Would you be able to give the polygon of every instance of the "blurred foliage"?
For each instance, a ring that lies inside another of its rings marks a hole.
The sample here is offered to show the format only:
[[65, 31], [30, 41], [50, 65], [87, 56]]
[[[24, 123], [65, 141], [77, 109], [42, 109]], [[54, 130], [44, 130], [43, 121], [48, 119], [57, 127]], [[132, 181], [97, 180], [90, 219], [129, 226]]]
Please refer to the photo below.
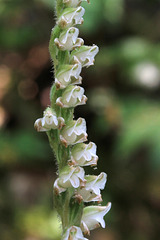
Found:
[[[90, 4], [83, 3], [86, 11], [84, 24], [80, 27], [80, 34], [88, 45], [96, 44], [100, 47], [100, 51], [96, 58], [95, 66], [83, 71], [83, 85], [89, 100], [86, 106], [76, 108], [75, 118], [81, 116], [86, 118], [89, 137], [89, 141], [95, 142], [98, 147], [99, 163], [97, 169], [92, 170], [93, 175], [105, 171], [108, 175], [108, 184], [103, 192], [104, 204], [111, 200], [113, 206], [111, 212], [106, 216], [106, 220], [108, 228], [96, 230], [91, 233], [90, 239], [94, 240], [98, 239], [119, 240], [125, 239], [132, 240], [159, 240], [160, 218], [160, 95], [160, 23], [159, 18], [160, 0], [106, 0], [96, 1], [90, 0]], [[53, 155], [48, 143], [45, 133], [36, 133], [33, 127], [34, 121], [42, 116], [42, 112], [49, 103], [49, 90], [54, 77], [48, 51], [48, 44], [51, 30], [55, 23], [54, 8], [55, 0], [0, 0], [0, 136], [0, 231], [1, 239], [6, 240], [14, 239], [21, 240], [60, 240], [60, 224], [52, 205], [52, 186], [55, 178], [56, 168]], [[88, 167], [85, 172], [90, 172]]]

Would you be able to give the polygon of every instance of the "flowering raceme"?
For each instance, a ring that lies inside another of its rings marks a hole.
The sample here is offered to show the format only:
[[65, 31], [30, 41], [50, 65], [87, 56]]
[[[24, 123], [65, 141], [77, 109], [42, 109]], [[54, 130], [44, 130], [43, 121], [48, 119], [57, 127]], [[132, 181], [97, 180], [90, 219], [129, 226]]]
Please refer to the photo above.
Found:
[[[86, 143], [88, 137], [85, 119], [80, 117], [76, 121], [74, 118], [74, 107], [86, 104], [87, 98], [84, 94], [84, 88], [78, 85], [82, 83], [81, 71], [83, 67], [88, 67], [94, 64], [96, 54], [98, 53], [99, 49], [96, 45], [90, 46], [84, 45], [84, 40], [78, 37], [79, 33], [77, 25], [83, 23], [83, 16], [85, 12], [84, 8], [80, 6], [81, 2], [89, 2], [86, 0], [56, 0], [57, 25], [52, 29], [51, 38], [49, 46], [50, 54], [54, 64], [54, 72], [55, 80], [50, 93], [51, 106], [46, 108], [42, 118], [37, 119], [34, 126], [38, 132], [46, 132], [57, 161], [57, 172], [58, 176], [54, 183], [54, 203], [62, 223], [62, 240], [89, 240], [82, 235], [84, 234], [90, 234], [90, 230], [100, 227], [105, 227], [104, 217], [111, 207], [111, 202], [106, 206], [101, 206], [102, 198], [101, 192], [104, 188], [107, 180], [107, 174], [103, 172], [98, 175], [86, 175], [84, 167], [92, 167], [97, 165], [98, 157], [96, 153], [97, 149], [96, 144], [92, 142]], [[85, 205], [89, 203], [89, 207]], [[97, 202], [98, 205], [93, 205]]]

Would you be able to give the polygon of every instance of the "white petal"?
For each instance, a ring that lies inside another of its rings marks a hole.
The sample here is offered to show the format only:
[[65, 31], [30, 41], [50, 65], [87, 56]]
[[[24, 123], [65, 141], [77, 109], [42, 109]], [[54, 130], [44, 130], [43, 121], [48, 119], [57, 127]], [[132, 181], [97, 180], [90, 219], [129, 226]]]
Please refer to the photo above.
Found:
[[73, 175], [70, 179], [71, 184], [74, 188], [78, 188], [80, 186], [80, 182], [79, 178], [75, 175]]

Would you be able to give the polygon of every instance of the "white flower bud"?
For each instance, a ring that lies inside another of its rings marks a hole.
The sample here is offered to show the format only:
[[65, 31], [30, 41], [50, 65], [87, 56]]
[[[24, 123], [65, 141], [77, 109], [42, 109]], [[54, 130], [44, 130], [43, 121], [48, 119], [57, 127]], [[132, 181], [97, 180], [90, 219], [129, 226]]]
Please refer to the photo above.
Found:
[[60, 139], [62, 143], [63, 144], [67, 147], [69, 145], [74, 145], [74, 144], [82, 142], [87, 141], [86, 124], [86, 123], [85, 119], [81, 118], [78, 118], [78, 120], [73, 120], [67, 123], [67, 124], [61, 131]]
[[52, 129], [59, 129], [57, 128], [61, 129], [64, 124], [65, 121], [64, 120], [62, 117], [58, 117], [57, 119], [56, 113], [50, 108], [48, 108], [44, 111], [44, 115], [43, 118], [37, 119], [35, 122], [34, 126], [36, 130], [41, 132], [42, 131], [48, 131]]
[[88, 239], [84, 237], [82, 232], [81, 228], [80, 228], [76, 226], [72, 226], [68, 229], [66, 230], [68, 231], [65, 231], [62, 237], [62, 240], [88, 240]]
[[82, 79], [80, 76], [81, 70], [82, 69], [81, 64], [75, 64], [73, 65], [61, 65], [61, 66], [56, 73], [55, 80], [56, 88], [59, 89], [59, 88], [62, 89], [66, 88], [69, 84], [80, 84]]
[[82, 1], [86, 1], [85, 2], [89, 0], [63, 0], [63, 4], [64, 3], [69, 7], [76, 7], [80, 5]]
[[102, 172], [99, 176], [89, 175], [85, 176], [86, 183], [84, 188], [80, 189], [78, 189], [77, 193], [82, 196], [82, 197], [85, 202], [96, 201], [101, 202], [102, 200], [100, 192], [100, 190], [104, 189], [106, 182], [106, 177], [107, 177], [106, 173], [104, 173]]
[[84, 94], [84, 89], [82, 87], [78, 86], [74, 86], [70, 85], [71, 86], [68, 86], [62, 94], [62, 97], [60, 97], [56, 100], [56, 104], [61, 107], [66, 108], [74, 107], [76, 106], [85, 104], [87, 100], [87, 98]]
[[95, 143], [91, 142], [88, 144], [80, 143], [75, 145], [72, 149], [71, 152], [71, 163], [76, 164], [80, 166], [87, 166], [91, 165], [93, 166], [97, 165], [98, 157], [96, 154], [96, 148], [97, 148]]
[[74, 27], [70, 27], [69, 29], [65, 30], [60, 34], [59, 38], [56, 38], [54, 41], [58, 48], [63, 51], [67, 50], [70, 51], [76, 48], [77, 47], [83, 46], [84, 42], [82, 38], [78, 38], [79, 31], [78, 29]]
[[62, 28], [68, 28], [75, 25], [80, 24], [84, 23], [83, 22], [83, 18], [82, 18], [85, 12], [85, 9], [84, 8], [80, 6], [81, 7], [73, 8], [66, 8], [62, 13], [59, 19], [58, 20], [58, 25]]
[[81, 226], [82, 231], [86, 234], [89, 234], [90, 232], [90, 230], [92, 230], [96, 228], [102, 226], [100, 227], [105, 228], [105, 222], [103, 218], [108, 212], [111, 208], [111, 203], [108, 203], [107, 206], [89, 206], [84, 208], [83, 211], [82, 217]]
[[92, 65], [94, 65], [94, 60], [95, 56], [98, 52], [99, 50], [98, 46], [95, 45], [91, 46], [85, 46], [85, 45], [78, 48], [73, 51], [72, 50], [71, 56], [72, 62], [77, 63], [81, 63], [83, 67], [88, 67]]
[[84, 185], [85, 181], [84, 175], [85, 173], [83, 168], [79, 167], [77, 167], [67, 166], [63, 168], [63, 169], [60, 173], [60, 177], [56, 180], [54, 184], [54, 188], [55, 192], [59, 194], [60, 193], [64, 191], [68, 188], [70, 187], [77, 188]]

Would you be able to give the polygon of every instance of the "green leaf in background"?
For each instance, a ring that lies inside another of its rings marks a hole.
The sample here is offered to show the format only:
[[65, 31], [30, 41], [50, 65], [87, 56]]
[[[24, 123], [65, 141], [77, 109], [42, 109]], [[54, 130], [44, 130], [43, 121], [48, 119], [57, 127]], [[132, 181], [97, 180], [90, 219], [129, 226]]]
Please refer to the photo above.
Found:
[[106, 19], [107, 20], [112, 23], [119, 23], [121, 20], [123, 16], [124, 10], [124, 0], [104, 0], [104, 15]]
[[35, 159], [46, 161], [47, 161], [47, 157], [48, 157], [51, 151], [46, 141], [38, 136], [37, 137], [36, 133], [31, 132], [27, 132], [23, 131], [16, 132], [14, 135], [12, 132], [12, 135], [1, 132], [0, 143], [0, 149], [1, 147], [0, 156], [0, 165], [10, 165], [14, 164], [18, 161], [20, 165], [25, 162], [25, 163], [33, 165], [31, 163], [35, 164], [32, 161], [33, 157]]
[[160, 106], [155, 102], [149, 102], [144, 100], [137, 97], [137, 99], [132, 98], [128, 98], [124, 99], [122, 110], [123, 121], [121, 129], [117, 141], [117, 145], [115, 153], [116, 156], [119, 156], [120, 159], [129, 159], [137, 150], [143, 148], [141, 147], [146, 147], [148, 151], [150, 161], [152, 165], [160, 164], [160, 110]]

